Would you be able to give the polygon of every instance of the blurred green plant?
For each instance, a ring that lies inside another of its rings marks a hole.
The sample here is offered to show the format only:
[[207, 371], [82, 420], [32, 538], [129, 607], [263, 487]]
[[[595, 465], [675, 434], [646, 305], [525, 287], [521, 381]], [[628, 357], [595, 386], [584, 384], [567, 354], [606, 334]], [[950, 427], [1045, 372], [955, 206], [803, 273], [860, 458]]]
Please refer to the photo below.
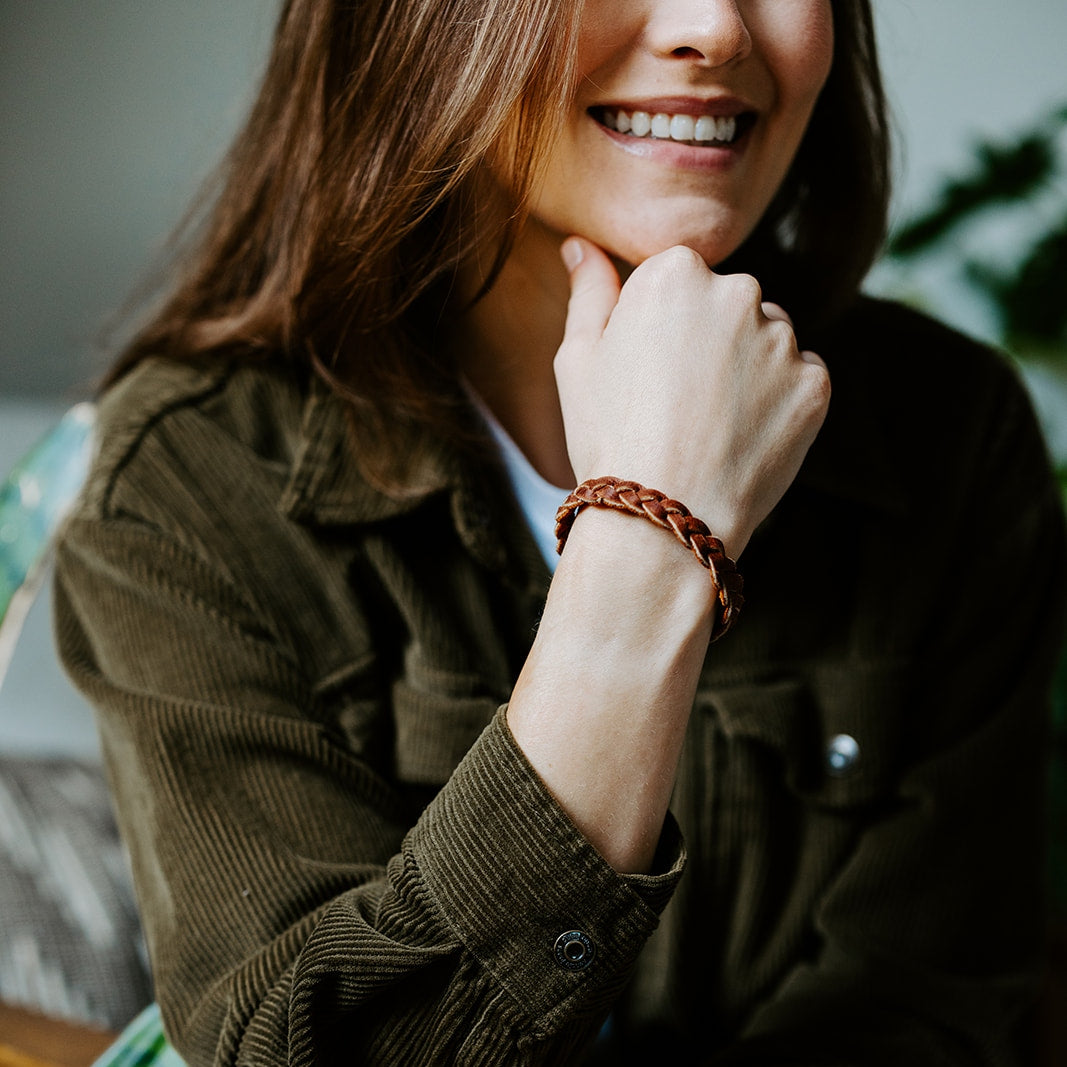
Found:
[[[930, 206], [898, 226], [887, 245], [887, 259], [903, 265], [941, 250], [947, 242], [994, 211], [1031, 204], [1048, 197], [1061, 182], [1067, 190], [1067, 166], [1060, 146], [1067, 133], [1067, 104], [1063, 104], [1009, 143], [980, 142], [975, 146], [973, 164], [966, 173], [946, 179]], [[963, 257], [962, 275], [994, 313], [998, 321], [1002, 343], [1023, 359], [1031, 352], [1061, 355], [1067, 362], [1067, 191], [1061, 204], [1053, 204], [1051, 220], [1010, 265], [987, 258]]]
[[[1001, 344], [1022, 363], [1033, 362], [1053, 371], [1062, 381], [1067, 377], [1067, 105], [1056, 107], [1010, 142], [978, 142], [969, 170], [946, 179], [928, 207], [901, 224], [889, 238], [886, 255], [890, 264], [904, 270], [920, 260], [949, 251], [959, 258], [962, 237], [986, 223], [993, 214], [1023, 209], [1046, 219], [1036, 236], [1026, 238], [1010, 262], [1005, 263], [1005, 248], [982, 246], [979, 254], [962, 254], [960, 276], [995, 316]], [[1054, 687], [1053, 747], [1051, 767], [1050, 880], [1058, 920], [1067, 923], [1067, 648], [1061, 656]], [[1067, 504], [1067, 456], [1057, 456], [1059, 481]]]

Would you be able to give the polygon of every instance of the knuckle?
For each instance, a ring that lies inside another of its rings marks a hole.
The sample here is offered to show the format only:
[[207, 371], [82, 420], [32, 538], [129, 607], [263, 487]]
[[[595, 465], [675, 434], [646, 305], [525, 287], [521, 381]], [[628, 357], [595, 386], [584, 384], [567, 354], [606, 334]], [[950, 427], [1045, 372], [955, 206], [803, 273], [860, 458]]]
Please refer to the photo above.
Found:
[[832, 391], [830, 377], [824, 365], [820, 363], [804, 363], [804, 381], [807, 403], [813, 413], [825, 413], [829, 405]]
[[690, 247], [679, 245], [675, 245], [658, 255], [664, 264], [673, 269], [686, 271], [696, 269], [705, 274], [708, 268], [700, 254]]
[[[756, 278], [748, 274], [735, 274], [726, 276], [722, 279], [732, 299], [739, 304], [761, 308], [763, 300], [762, 288]], [[786, 325], [780, 320], [773, 320], [772, 325]]]
[[796, 339], [792, 324], [782, 319], [770, 319], [764, 324], [763, 328], [770, 336], [776, 349], [788, 356], [795, 357], [797, 350]]
[[788, 323], [791, 327], [793, 324], [792, 319], [779, 304], [768, 301], [762, 301], [761, 305], [761, 309], [766, 318], [771, 321], [779, 321]]
[[678, 280], [698, 272], [702, 276], [708, 275], [709, 271], [702, 257], [693, 249], [683, 246], [673, 246], [651, 257], [638, 266], [631, 277], [630, 285], [636, 280], [641, 284], [657, 289], [676, 284]]

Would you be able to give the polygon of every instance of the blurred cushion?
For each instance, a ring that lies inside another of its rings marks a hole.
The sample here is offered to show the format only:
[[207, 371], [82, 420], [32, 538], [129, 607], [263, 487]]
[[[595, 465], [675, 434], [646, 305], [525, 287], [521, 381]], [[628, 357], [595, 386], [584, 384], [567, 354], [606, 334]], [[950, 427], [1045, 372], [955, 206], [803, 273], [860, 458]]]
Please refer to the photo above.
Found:
[[0, 999], [58, 1017], [95, 1023], [118, 1030], [151, 1001], [152, 995], [125, 852], [120, 842], [101, 768], [89, 762], [66, 759], [34, 759], [0, 755]]

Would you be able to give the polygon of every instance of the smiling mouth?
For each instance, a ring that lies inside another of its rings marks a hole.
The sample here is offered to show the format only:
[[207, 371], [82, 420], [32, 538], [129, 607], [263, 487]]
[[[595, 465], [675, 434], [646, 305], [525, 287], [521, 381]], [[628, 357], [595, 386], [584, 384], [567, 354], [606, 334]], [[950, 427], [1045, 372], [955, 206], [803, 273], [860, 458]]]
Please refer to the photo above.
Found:
[[645, 112], [639, 110], [629, 111], [618, 108], [591, 108], [589, 113], [599, 124], [612, 131], [628, 137], [667, 140], [697, 147], [720, 147], [735, 144], [752, 126], [757, 118], [754, 112], [744, 112], [735, 116], [720, 116]]

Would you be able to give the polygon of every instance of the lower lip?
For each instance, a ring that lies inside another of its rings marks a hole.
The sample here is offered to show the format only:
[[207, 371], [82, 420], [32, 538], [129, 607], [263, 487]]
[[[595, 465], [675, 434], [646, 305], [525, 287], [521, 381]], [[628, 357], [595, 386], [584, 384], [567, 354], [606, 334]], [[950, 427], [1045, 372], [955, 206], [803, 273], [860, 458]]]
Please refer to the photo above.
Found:
[[729, 145], [696, 146], [649, 136], [638, 138], [609, 129], [593, 119], [598, 129], [614, 143], [629, 154], [665, 165], [685, 170], [722, 171], [728, 169], [737, 161], [749, 139], [749, 129]]

